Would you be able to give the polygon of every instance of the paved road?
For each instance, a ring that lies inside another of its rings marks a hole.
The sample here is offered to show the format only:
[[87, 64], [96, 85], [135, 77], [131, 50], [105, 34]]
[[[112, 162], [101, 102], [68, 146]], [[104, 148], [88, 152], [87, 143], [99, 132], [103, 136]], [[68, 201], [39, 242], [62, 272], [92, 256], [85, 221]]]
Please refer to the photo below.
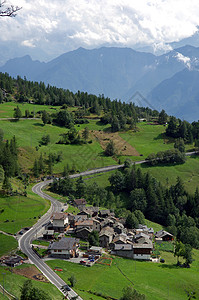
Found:
[[[43, 260], [39, 258], [37, 254], [32, 250], [30, 245], [32, 240], [37, 232], [42, 228], [44, 224], [48, 222], [52, 213], [55, 212], [60, 212], [63, 206], [61, 203], [48, 195], [42, 192], [42, 188], [50, 183], [52, 181], [47, 181], [36, 184], [33, 188], [33, 192], [41, 196], [42, 197], [51, 201], [51, 207], [47, 213], [43, 216], [40, 219], [35, 225], [20, 238], [19, 242], [19, 246], [22, 251], [23, 252], [27, 255], [31, 262], [47, 277], [49, 281], [57, 287], [62, 293], [62, 294], [66, 295], [61, 289], [62, 286], [67, 284], [43, 261]], [[69, 299], [73, 297], [77, 296], [76, 292], [71, 289], [72, 290], [68, 292]], [[82, 299], [79, 296], [78, 299]]]

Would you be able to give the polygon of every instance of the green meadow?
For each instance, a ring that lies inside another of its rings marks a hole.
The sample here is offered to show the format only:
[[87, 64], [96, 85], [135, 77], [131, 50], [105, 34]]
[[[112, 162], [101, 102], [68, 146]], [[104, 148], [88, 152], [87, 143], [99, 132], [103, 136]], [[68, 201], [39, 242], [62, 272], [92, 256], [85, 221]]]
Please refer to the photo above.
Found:
[[[162, 256], [165, 260], [165, 264], [148, 262], [135, 261], [118, 257], [114, 257], [111, 266], [107, 266], [96, 264], [90, 268], [69, 262], [57, 260], [52, 260], [47, 262], [50, 267], [53, 268], [59, 264], [63, 270], [59, 275], [67, 282], [68, 277], [74, 274], [77, 280], [75, 288], [76, 292], [81, 296], [81, 290], [95, 292], [100, 292], [104, 295], [118, 299], [122, 296], [122, 289], [129, 285], [133, 285], [134, 288], [147, 296], [147, 300], [153, 300], [168, 299], [173, 300], [182, 299], [188, 299], [185, 290], [194, 291], [199, 295], [199, 287], [198, 283], [199, 277], [199, 251], [194, 250], [194, 256], [195, 260], [189, 269], [187, 269], [176, 267], [176, 258], [174, 258], [172, 253], [166, 252], [162, 252]], [[87, 297], [84, 297], [85, 300], [90, 299], [91, 295]]]
[[37, 117], [37, 112], [44, 110], [49, 111], [47, 112], [52, 113], [58, 111], [60, 107], [58, 106], [40, 105], [25, 103], [5, 102], [7, 103], [1, 103], [0, 106], [0, 118], [13, 118], [14, 110], [17, 106], [19, 107], [22, 113], [22, 117], [25, 116], [25, 110], [29, 110], [30, 113], [35, 114], [35, 117]]
[[32, 192], [30, 187], [28, 191], [28, 197], [20, 196], [11, 196], [13, 197], [1, 196], [0, 199], [0, 206], [3, 211], [0, 215], [0, 230], [9, 233], [14, 234], [18, 232], [21, 228], [26, 227], [31, 227], [38, 219], [41, 216], [49, 209], [50, 203], [46, 200], [40, 197]]
[[18, 244], [18, 242], [16, 241], [14, 237], [5, 235], [1, 233], [0, 234], [0, 258], [3, 255], [7, 254], [11, 251], [17, 248]]
[[[63, 166], [68, 164], [71, 168], [74, 164], [77, 170], [81, 171], [100, 167], [115, 164], [115, 160], [111, 157], [104, 156], [103, 151], [100, 145], [97, 141], [93, 141], [91, 144], [75, 145], [66, 145], [56, 144], [60, 139], [59, 135], [66, 132], [68, 129], [55, 126], [48, 124], [44, 126], [41, 120], [20, 120], [16, 122], [4, 120], [5, 121], [0, 120], [0, 128], [2, 128], [4, 132], [4, 139], [11, 139], [15, 134], [19, 151], [19, 160], [22, 167], [26, 169], [30, 169], [33, 165], [35, 158], [40, 156], [41, 152], [45, 158], [50, 153], [57, 153], [62, 152], [63, 160], [57, 164], [54, 165], [53, 170], [54, 173], [59, 173], [63, 171]], [[41, 146], [37, 152], [35, 147], [39, 146], [39, 142], [43, 136], [48, 134], [50, 135], [50, 143], [46, 146]]]
[[[4, 273], [4, 285], [5, 289], [19, 299], [20, 297], [20, 289], [23, 285], [24, 281], [28, 280], [27, 279], [26, 277], [13, 273], [10, 268], [0, 266], [0, 284], [3, 285], [3, 277], [2, 273]], [[51, 283], [39, 282], [35, 280], [32, 280], [33, 286], [40, 289], [44, 291], [54, 300], [59, 300], [63, 299], [62, 295], [56, 287], [52, 284]], [[30, 265], [24, 264], [15, 268], [19, 269], [24, 268], [25, 268], [29, 266]], [[38, 271], [38, 275], [40, 273], [39, 269]], [[0, 299], [3, 299], [1, 298], [1, 294], [0, 293]]]
[[181, 177], [187, 191], [192, 194], [195, 192], [196, 187], [199, 187], [199, 156], [190, 156], [192, 157], [187, 157], [187, 159], [185, 163], [184, 164], [166, 165], [151, 167], [147, 166], [147, 164], [144, 164], [140, 165], [141, 170], [145, 172], [149, 171], [153, 176], [159, 180], [162, 184], [166, 186], [168, 185], [169, 186], [176, 183], [177, 176]]
[[[149, 154], [153, 153], [157, 153], [159, 151], [164, 151], [173, 148], [173, 141], [164, 136], [165, 128], [163, 125], [153, 125], [147, 123], [147, 122], [137, 123], [138, 132], [128, 132], [120, 133], [120, 136], [125, 140], [139, 152], [139, 154], [142, 154], [145, 159]], [[143, 158], [138, 157], [134, 157], [134, 160], [140, 160]]]

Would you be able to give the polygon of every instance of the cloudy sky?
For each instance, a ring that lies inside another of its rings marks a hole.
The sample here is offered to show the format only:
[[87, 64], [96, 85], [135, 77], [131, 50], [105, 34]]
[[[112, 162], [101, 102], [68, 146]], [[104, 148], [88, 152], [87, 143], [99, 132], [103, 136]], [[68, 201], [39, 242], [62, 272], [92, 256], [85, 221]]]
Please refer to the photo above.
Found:
[[35, 58], [48, 59], [77, 48], [84, 47], [89, 49], [104, 46], [130, 47], [135, 49], [140, 48], [149, 47], [157, 53], [161, 51], [167, 51], [171, 49], [170, 43], [179, 41], [192, 36], [197, 33], [199, 22], [199, 0], [41, 0], [37, 1], [33, 0], [7, 0], [7, 4], [11, 3], [23, 7], [15, 18], [0, 18], [0, 51], [2, 48], [2, 54], [8, 58], [21, 53], [32, 53]]

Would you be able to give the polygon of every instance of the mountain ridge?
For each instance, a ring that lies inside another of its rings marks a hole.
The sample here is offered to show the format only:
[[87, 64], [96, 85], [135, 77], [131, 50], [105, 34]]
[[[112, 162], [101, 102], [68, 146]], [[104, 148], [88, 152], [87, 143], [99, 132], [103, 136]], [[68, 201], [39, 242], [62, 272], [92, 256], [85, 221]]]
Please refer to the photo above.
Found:
[[[153, 53], [140, 52], [130, 48], [104, 47], [88, 50], [81, 47], [76, 50], [64, 53], [56, 58], [47, 62], [33, 61], [29, 55], [7, 61], [5, 65], [0, 68], [0, 72], [6, 72], [15, 77], [18, 75], [22, 77], [26, 76], [28, 80], [37, 81], [41, 81], [47, 84], [70, 90], [73, 92], [81, 91], [99, 95], [101, 94], [112, 99], [120, 99], [126, 102], [138, 91], [151, 102], [151, 105], [156, 106], [165, 89], [165, 84], [167, 84], [167, 90], [171, 89], [172, 83], [170, 79], [176, 74], [186, 69], [190, 72], [185, 74], [185, 78], [191, 83], [188, 77], [192, 77], [191, 72], [197, 72], [199, 68], [199, 47], [187, 45], [175, 49], [165, 54], [156, 57]], [[181, 101], [182, 93], [178, 92], [178, 98], [175, 93], [177, 104], [182, 106]], [[169, 109], [165, 99], [162, 108]], [[178, 114], [177, 105], [172, 114]], [[196, 84], [192, 87], [196, 90]], [[186, 117], [192, 119], [191, 115]], [[188, 92], [187, 97], [191, 97]], [[197, 104], [199, 100], [195, 99]], [[164, 81], [164, 85], [160, 84]], [[191, 92], [191, 88], [187, 91]], [[131, 100], [136, 102], [136, 99]]]

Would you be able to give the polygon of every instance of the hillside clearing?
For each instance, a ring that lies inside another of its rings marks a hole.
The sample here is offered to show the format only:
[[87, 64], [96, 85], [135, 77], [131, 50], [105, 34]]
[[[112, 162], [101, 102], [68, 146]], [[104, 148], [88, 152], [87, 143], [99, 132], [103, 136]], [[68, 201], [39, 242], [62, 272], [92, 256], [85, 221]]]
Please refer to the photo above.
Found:
[[93, 137], [99, 142], [103, 150], [105, 150], [107, 145], [111, 139], [111, 141], [113, 141], [118, 154], [120, 155], [131, 156], [139, 156], [139, 154], [134, 147], [133, 147], [126, 141], [120, 136], [118, 132], [112, 133], [105, 132], [103, 131], [99, 131], [93, 130], [92, 133]]

